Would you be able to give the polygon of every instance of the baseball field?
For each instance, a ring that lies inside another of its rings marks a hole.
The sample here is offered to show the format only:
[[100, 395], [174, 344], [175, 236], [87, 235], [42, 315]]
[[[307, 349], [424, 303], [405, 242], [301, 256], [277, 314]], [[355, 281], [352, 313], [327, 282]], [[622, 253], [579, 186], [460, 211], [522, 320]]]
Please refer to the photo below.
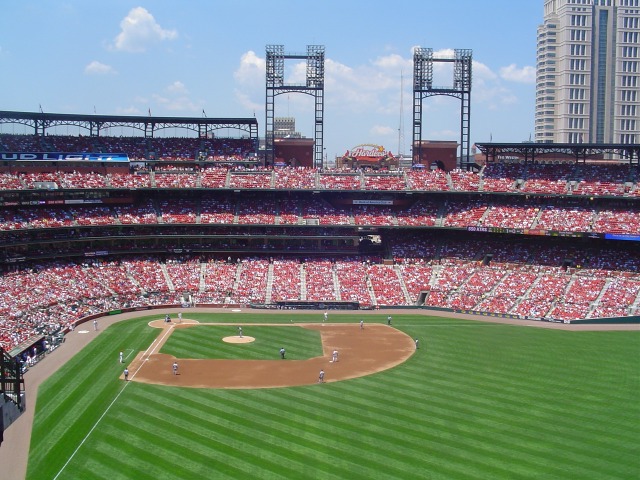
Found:
[[[265, 314], [253, 311], [242, 313], [188, 313], [183, 325], [158, 325], [160, 314], [113, 323], [39, 387], [26, 477], [30, 479], [466, 479], [640, 479], [640, 331], [575, 331], [394, 313], [392, 326], [387, 326], [386, 314], [333, 313], [324, 327], [321, 313], [301, 315], [294, 311]], [[340, 362], [329, 362], [334, 344], [340, 346]], [[238, 325], [251, 341], [223, 341], [238, 336]], [[325, 383], [317, 383], [319, 368], [326, 372]], [[277, 354], [282, 346], [287, 350], [285, 361]], [[129, 367], [129, 382], [122, 377], [124, 366]], [[178, 376], [171, 371], [173, 361], [179, 364]], [[359, 329], [360, 318], [365, 318], [364, 330]], [[123, 351], [124, 365], [118, 361]]]

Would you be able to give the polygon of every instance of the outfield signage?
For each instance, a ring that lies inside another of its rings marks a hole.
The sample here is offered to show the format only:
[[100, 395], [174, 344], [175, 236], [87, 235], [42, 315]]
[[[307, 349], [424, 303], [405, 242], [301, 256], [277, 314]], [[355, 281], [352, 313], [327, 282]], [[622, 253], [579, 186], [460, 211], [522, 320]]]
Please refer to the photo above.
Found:
[[393, 205], [393, 200], [353, 200], [353, 205]]
[[347, 151], [343, 156], [344, 159], [349, 158], [361, 163], [377, 163], [383, 160], [395, 160], [394, 155], [383, 146], [375, 144], [360, 144]]
[[560, 237], [585, 238], [602, 238], [610, 240], [640, 241], [640, 235], [626, 234], [599, 233], [595, 232], [562, 231], [538, 229], [508, 228], [484, 226], [470, 226], [465, 229], [470, 232], [481, 232], [526, 235], [547, 236]]
[[640, 241], [640, 235], [626, 234], [618, 234], [606, 233], [604, 236], [605, 239], [619, 240], [628, 241]]
[[31, 162], [50, 161], [81, 162], [98, 162], [121, 163], [129, 163], [128, 155], [124, 153], [79, 153], [57, 152], [2, 152], [0, 155], [0, 160], [5, 161], [27, 161]]
[[[78, 204], [104, 204], [103, 199], [46, 199], [42, 200], [25, 200], [15, 201], [13, 200], [4, 202], [0, 201], [0, 206], [28, 206], [51, 205]], [[120, 203], [126, 203], [125, 201]]]

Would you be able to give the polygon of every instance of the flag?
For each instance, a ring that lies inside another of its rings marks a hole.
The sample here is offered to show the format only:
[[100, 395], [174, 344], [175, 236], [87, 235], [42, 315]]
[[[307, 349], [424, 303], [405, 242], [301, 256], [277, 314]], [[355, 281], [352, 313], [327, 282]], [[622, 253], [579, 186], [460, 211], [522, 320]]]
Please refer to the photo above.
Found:
[[151, 111], [149, 107], [148, 114], [150, 117], [151, 115]]

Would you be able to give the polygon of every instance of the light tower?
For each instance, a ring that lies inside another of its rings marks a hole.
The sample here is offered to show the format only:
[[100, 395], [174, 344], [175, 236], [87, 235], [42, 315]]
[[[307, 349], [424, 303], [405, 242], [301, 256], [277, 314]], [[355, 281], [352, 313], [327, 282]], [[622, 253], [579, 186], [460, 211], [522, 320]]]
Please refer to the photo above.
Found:
[[[433, 49], [417, 47], [414, 52], [414, 69], [413, 90], [414, 94], [413, 117], [413, 163], [420, 162], [422, 150], [422, 128], [423, 114], [422, 103], [424, 98], [439, 95], [450, 96], [461, 100], [460, 123], [460, 167], [467, 170], [473, 163], [470, 158], [470, 102], [472, 71], [472, 51], [468, 49], [455, 49], [453, 56], [434, 55]], [[453, 85], [445, 86], [433, 86], [433, 67], [434, 63], [453, 63]]]
[[[324, 151], [323, 142], [324, 87], [324, 64], [325, 50], [324, 46], [314, 45], [308, 45], [306, 54], [300, 53], [285, 53], [283, 45], [266, 45], [266, 104], [265, 111], [266, 115], [265, 130], [265, 162], [272, 165], [274, 161], [274, 136], [275, 96], [287, 93], [301, 93], [313, 96], [315, 100], [314, 157], [313, 161], [316, 168], [322, 168]], [[306, 81], [304, 85], [289, 83], [285, 82], [285, 60], [306, 60]]]

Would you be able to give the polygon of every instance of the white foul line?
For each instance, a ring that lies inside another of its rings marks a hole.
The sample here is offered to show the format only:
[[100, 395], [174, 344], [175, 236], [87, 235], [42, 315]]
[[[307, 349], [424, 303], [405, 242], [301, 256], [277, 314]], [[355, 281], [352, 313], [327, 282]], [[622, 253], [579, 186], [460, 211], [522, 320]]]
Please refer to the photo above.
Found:
[[[129, 382], [127, 381], [113, 400], [108, 406], [83, 439], [53, 479], [53, 480], [57, 480], [60, 475], [74, 457], [85, 442], [114, 404], [127, 386]], [[170, 332], [174, 328], [173, 324], [163, 335], [160, 339], [156, 339], [143, 354], [142, 359], [147, 355], [145, 361], [149, 359], [147, 354], [151, 348], [155, 345], [158, 340], [163, 340]], [[132, 375], [130, 380], [132, 380], [141, 368], [143, 364], [142, 362], [140, 365]], [[151, 352], [155, 351], [155, 347]]]

